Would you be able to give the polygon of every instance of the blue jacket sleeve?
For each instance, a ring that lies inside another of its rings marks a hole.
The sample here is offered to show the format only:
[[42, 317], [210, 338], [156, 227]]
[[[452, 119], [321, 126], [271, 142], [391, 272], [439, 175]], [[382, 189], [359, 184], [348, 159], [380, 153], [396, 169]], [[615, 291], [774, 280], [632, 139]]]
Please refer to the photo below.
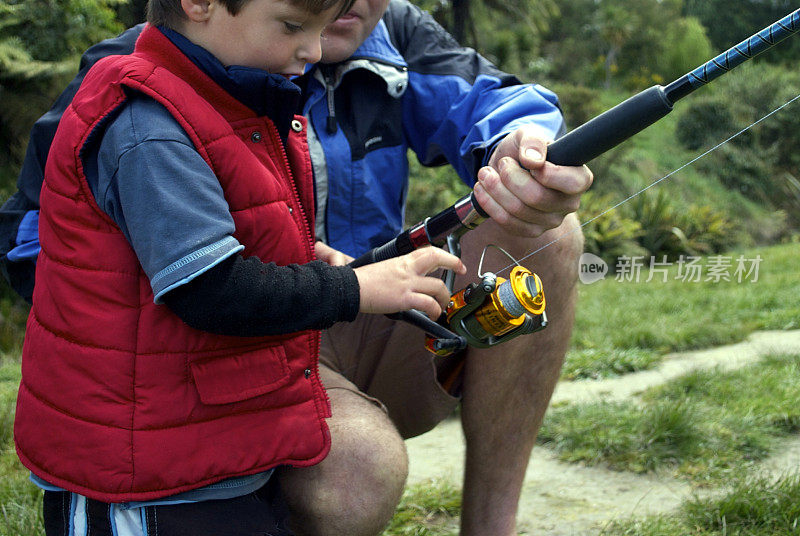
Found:
[[515, 77], [501, 71], [472, 49], [460, 46], [429, 14], [403, 0], [393, 0], [384, 19], [393, 42], [408, 63], [409, 87], [404, 97], [403, 122], [408, 143], [424, 165], [437, 165], [449, 162], [467, 184], [472, 185], [477, 171], [487, 162], [496, 143], [519, 126], [533, 124], [541, 128], [544, 135], [554, 139], [565, 132], [565, 126], [556, 95], [542, 86], [535, 84], [523, 84]]
[[133, 51], [135, 42], [145, 25], [138, 25], [116, 37], [102, 42], [88, 49], [81, 58], [79, 73], [59, 96], [51, 108], [32, 127], [26, 153], [17, 183], [18, 191], [0, 207], [0, 272], [18, 294], [30, 302], [34, 280], [35, 260], [39, 250], [37, 229], [31, 222], [38, 218], [39, 196], [42, 185], [46, 159], [61, 116], [77, 91], [86, 73], [94, 63], [103, 57], [115, 54], [128, 54]]

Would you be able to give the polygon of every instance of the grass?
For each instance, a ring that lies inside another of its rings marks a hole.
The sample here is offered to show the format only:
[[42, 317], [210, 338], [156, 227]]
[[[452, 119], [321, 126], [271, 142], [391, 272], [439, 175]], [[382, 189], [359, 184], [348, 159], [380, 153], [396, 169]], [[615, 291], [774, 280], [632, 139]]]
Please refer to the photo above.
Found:
[[561, 377], [565, 380], [588, 379], [598, 379], [622, 375], [628, 373], [647, 369], [652, 367], [661, 361], [662, 355], [652, 350], [637, 348], [586, 348], [571, 351], [562, 369]]
[[382, 536], [455, 536], [459, 533], [457, 523], [461, 505], [461, 492], [448, 483], [441, 481], [430, 481], [407, 488], [395, 515], [384, 532]]
[[[645, 411], [632, 402], [551, 408], [539, 439], [558, 449], [564, 459], [609, 465], [638, 472], [664, 470], [679, 473], [696, 482], [715, 486], [722, 476], [732, 474], [734, 468], [766, 456], [775, 438], [797, 431], [799, 418], [794, 406], [800, 395], [792, 381], [800, 377], [791, 359], [775, 358], [763, 366], [737, 373], [692, 375], [645, 395]], [[758, 329], [791, 329], [800, 327], [800, 304], [796, 300], [800, 287], [795, 268], [799, 257], [796, 243], [734, 252], [728, 256], [762, 257], [757, 282], [684, 282], [674, 279], [674, 266], [668, 281], [619, 282], [610, 277], [591, 285], [580, 285], [580, 299], [572, 347], [563, 372], [566, 378], [597, 378], [653, 367], [665, 352], [736, 342]], [[10, 442], [14, 399], [19, 378], [19, 350], [26, 307], [11, 300], [0, 300], [2, 347], [5, 356], [0, 364], [0, 535], [30, 536], [42, 534], [37, 490], [28, 482], [26, 471], [19, 465]], [[441, 484], [410, 488], [386, 534], [440, 536], [457, 533], [458, 491]], [[720, 407], [718, 400], [727, 400], [728, 407]]]
[[[651, 367], [659, 362], [659, 356], [669, 352], [711, 347], [741, 341], [754, 331], [771, 329], [778, 330], [800, 328], [800, 303], [796, 298], [800, 290], [800, 280], [797, 276], [798, 244], [786, 244], [770, 247], [741, 250], [724, 254], [734, 266], [728, 271], [732, 281], [703, 280], [708, 276], [709, 257], [703, 257], [700, 263], [704, 268], [699, 283], [676, 279], [678, 267], [675, 263], [669, 269], [665, 283], [660, 273], [647, 283], [648, 275], [644, 270], [638, 281], [617, 281], [612, 274], [601, 281], [579, 287], [579, 303], [571, 347], [564, 368], [564, 379], [608, 376]], [[740, 255], [749, 261], [760, 256], [757, 281], [745, 278], [740, 283], [733, 277], [736, 260]]]
[[607, 465], [611, 468], [636, 472], [669, 471], [684, 477], [697, 484], [718, 484], [746, 466], [767, 457], [779, 438], [800, 431], [800, 356], [771, 356], [756, 364], [729, 373], [720, 370], [696, 371], [645, 392], [640, 403], [630, 400], [617, 402], [605, 401], [568, 405], [550, 409], [538, 441], [555, 449], [564, 461]]
[[6, 283], [0, 277], [0, 353], [5, 353], [9, 355], [20, 355], [26, 320], [28, 315], [29, 307], [22, 299], [16, 297]]
[[10, 357], [6, 354], [0, 354], [0, 536], [40, 536], [44, 534], [40, 508], [41, 492], [28, 479], [28, 473], [18, 460], [13, 444], [13, 417], [17, 390], [20, 378], [20, 366], [17, 356]]
[[745, 476], [734, 479], [721, 495], [708, 498], [696, 497], [685, 502], [676, 513], [614, 522], [601, 533], [605, 536], [681, 536], [689, 534], [700, 536], [785, 536], [797, 534], [800, 529], [800, 475], [794, 474], [775, 478]]

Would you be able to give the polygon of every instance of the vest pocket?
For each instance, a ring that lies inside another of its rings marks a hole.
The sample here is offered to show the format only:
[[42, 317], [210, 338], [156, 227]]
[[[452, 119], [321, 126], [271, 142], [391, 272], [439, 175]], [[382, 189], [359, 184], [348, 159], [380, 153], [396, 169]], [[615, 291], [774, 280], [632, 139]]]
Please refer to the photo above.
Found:
[[217, 405], [243, 401], [275, 390], [286, 384], [290, 380], [289, 370], [284, 347], [280, 345], [259, 349], [230, 356], [207, 358], [190, 363], [191, 371], [201, 402], [208, 405]]

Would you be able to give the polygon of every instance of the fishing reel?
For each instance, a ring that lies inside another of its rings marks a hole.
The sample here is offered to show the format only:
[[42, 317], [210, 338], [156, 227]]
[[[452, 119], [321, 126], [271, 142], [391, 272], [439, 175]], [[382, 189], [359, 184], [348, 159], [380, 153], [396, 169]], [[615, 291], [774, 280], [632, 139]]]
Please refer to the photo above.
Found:
[[[480, 348], [485, 348], [497, 345], [523, 334], [533, 333], [546, 327], [545, 298], [542, 283], [538, 275], [523, 267], [518, 265], [511, 272], [508, 280], [489, 272], [483, 274], [479, 283], [472, 283], [452, 295], [448, 306], [439, 321], [450, 330], [464, 339], [467, 345]], [[456, 348], [451, 339], [427, 334], [425, 346], [428, 350], [439, 356], [450, 356], [461, 348]]]

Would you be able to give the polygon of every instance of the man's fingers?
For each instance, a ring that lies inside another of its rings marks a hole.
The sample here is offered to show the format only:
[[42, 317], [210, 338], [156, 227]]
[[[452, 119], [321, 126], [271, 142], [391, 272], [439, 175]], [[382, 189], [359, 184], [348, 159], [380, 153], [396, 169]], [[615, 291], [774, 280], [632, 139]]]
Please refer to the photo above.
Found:
[[516, 158], [523, 167], [529, 170], [533, 170], [541, 168], [545, 163], [547, 145], [544, 139], [530, 135], [524, 135], [520, 143], [518, 155]]
[[519, 236], [538, 236], [550, 228], [557, 227], [563, 218], [563, 214], [545, 212], [527, 207], [521, 210], [526, 214], [524, 219], [512, 214], [486, 193], [484, 188], [479, 184], [475, 188], [475, 193], [479, 203], [490, 218], [510, 233]]
[[537, 181], [545, 187], [549, 189], [557, 191], [567, 196], [578, 196], [584, 193], [591, 185], [593, 181], [593, 174], [589, 168], [585, 165], [578, 167], [559, 166], [552, 164], [548, 164], [543, 169], [541, 173], [536, 175]]

